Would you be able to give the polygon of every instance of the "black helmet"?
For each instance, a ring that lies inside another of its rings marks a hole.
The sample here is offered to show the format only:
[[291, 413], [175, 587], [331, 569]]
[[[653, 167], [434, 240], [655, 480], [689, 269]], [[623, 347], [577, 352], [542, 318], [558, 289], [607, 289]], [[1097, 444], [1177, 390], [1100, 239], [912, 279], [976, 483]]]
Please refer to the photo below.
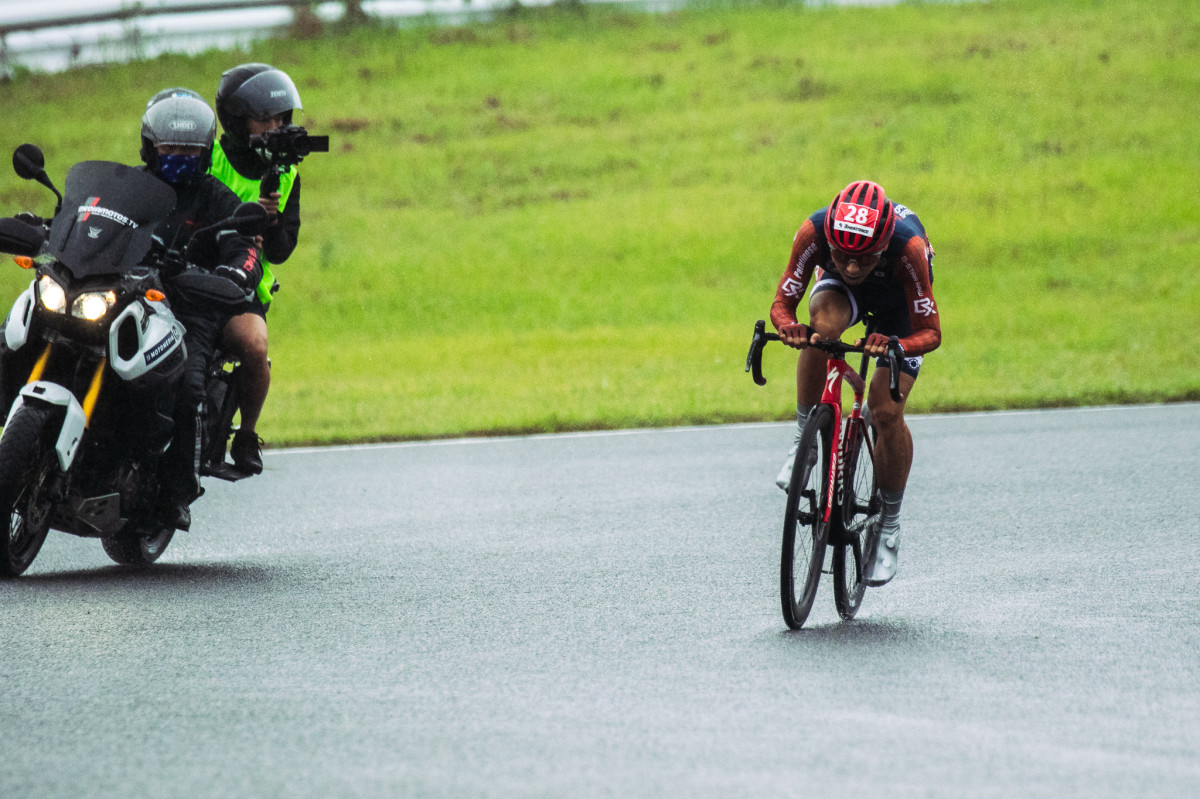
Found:
[[142, 118], [141, 135], [142, 144], [140, 154], [143, 162], [155, 170], [158, 165], [157, 147], [165, 145], [199, 146], [205, 150], [201, 158], [201, 168], [206, 172], [210, 163], [216, 128], [216, 120], [212, 110], [200, 94], [185, 88], [171, 88], [160, 91], [149, 100]]
[[223, 129], [240, 141], [248, 140], [249, 132], [244, 120], [251, 118], [260, 121], [278, 114], [285, 114], [284, 124], [291, 124], [291, 111], [302, 108], [300, 97], [295, 85], [287, 74], [267, 64], [259, 63], [249, 63], [237, 66], [223, 73], [216, 93], [216, 112]]

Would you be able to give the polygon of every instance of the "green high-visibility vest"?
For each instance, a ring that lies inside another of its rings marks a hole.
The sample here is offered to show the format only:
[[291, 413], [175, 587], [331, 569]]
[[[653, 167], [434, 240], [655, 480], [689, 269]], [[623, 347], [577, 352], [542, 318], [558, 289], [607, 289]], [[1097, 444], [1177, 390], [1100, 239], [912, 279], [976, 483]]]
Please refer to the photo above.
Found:
[[[213, 148], [212, 164], [209, 173], [218, 179], [228, 187], [244, 202], [258, 202], [261, 192], [261, 181], [242, 176], [230, 163], [219, 141]], [[260, 254], [263, 276], [256, 290], [257, 296], [265, 306], [272, 301], [271, 289], [276, 281], [269, 262]], [[295, 166], [290, 166], [280, 179], [279, 192], [281, 196], [279, 204], [281, 210], [285, 207], [298, 173]]]

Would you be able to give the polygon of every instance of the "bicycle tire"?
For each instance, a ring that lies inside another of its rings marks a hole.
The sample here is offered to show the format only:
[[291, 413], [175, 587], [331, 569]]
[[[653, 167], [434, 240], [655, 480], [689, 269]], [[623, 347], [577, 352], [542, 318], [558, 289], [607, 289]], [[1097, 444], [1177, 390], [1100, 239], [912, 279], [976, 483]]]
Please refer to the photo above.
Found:
[[862, 578], [870, 528], [881, 511], [881, 500], [877, 488], [872, 448], [867, 446], [863, 436], [870, 436], [871, 446], [875, 443], [875, 432], [864, 412], [864, 419], [857, 423], [848, 418], [843, 439], [843, 470], [841, 476], [839, 519], [841, 527], [839, 539], [844, 543], [834, 547], [832, 562], [835, 603], [840, 617], [845, 620], [853, 619], [859, 610], [866, 586]]
[[828, 523], [823, 521], [828, 494], [828, 481], [833, 425], [833, 410], [825, 405], [818, 405], [812, 412], [802, 434], [789, 486], [785, 515], [781, 564], [781, 597], [784, 621], [792, 629], [801, 629], [811, 610], [822, 571], [828, 533]]

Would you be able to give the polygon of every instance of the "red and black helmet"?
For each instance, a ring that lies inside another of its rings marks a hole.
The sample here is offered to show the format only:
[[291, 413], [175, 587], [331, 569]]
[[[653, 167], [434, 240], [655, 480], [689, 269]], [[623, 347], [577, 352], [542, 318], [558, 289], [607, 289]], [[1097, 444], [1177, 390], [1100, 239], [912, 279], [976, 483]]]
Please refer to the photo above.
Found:
[[871, 181], [856, 181], [851, 183], [836, 196], [828, 208], [824, 224], [825, 236], [830, 245], [847, 252], [858, 253], [882, 252], [888, 245], [895, 226], [895, 216], [892, 204], [881, 186]]

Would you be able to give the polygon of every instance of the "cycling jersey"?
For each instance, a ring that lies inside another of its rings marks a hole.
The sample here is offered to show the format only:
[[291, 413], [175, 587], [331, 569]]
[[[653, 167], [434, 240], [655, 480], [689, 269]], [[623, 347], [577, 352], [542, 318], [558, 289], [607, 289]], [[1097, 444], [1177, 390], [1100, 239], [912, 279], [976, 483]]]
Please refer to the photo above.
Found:
[[932, 292], [932, 261], [934, 252], [924, 228], [915, 212], [900, 205], [894, 205], [896, 220], [895, 229], [878, 264], [861, 284], [851, 287], [843, 283], [830, 257], [830, 248], [824, 234], [824, 222], [828, 208], [823, 208], [806, 219], [795, 235], [789, 261], [778, 286], [770, 314], [771, 322], [777, 329], [797, 322], [796, 310], [815, 272], [818, 280], [835, 281], [847, 290], [857, 315], [867, 312], [875, 314], [880, 321], [879, 333], [901, 336], [900, 342], [907, 356], [915, 357], [936, 349], [941, 344], [941, 331], [937, 305]]

